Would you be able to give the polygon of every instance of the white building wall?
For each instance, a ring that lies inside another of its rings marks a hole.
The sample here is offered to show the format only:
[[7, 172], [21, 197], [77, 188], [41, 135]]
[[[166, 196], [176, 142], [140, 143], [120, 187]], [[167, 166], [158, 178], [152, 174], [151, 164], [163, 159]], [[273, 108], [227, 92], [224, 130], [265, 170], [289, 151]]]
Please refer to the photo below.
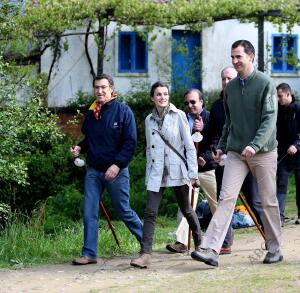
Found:
[[[114, 79], [117, 92], [124, 94], [136, 90], [143, 88], [149, 89], [150, 85], [158, 80], [165, 81], [171, 84], [171, 53], [172, 37], [171, 30], [155, 28], [153, 32], [148, 34], [148, 40], [151, 40], [153, 36], [156, 36], [155, 40], [151, 42], [148, 54], [148, 73], [118, 73], [118, 33], [116, 33], [116, 24], [112, 22], [108, 27], [107, 35], [108, 39], [106, 44], [104, 64], [104, 72], [111, 75]], [[240, 39], [247, 39], [253, 44], [257, 53], [257, 45], [258, 41], [257, 30], [254, 23], [241, 23], [236, 20], [217, 21], [212, 27], [204, 29], [202, 33], [202, 86], [204, 91], [220, 90], [221, 86], [220, 73], [223, 67], [231, 66], [230, 49], [233, 42]], [[67, 36], [69, 46], [68, 50], [62, 52], [60, 57], [54, 68], [49, 86], [48, 99], [49, 106], [54, 107], [66, 106], [68, 101], [75, 98], [78, 91], [82, 91], [92, 93], [92, 78], [84, 47], [84, 35]], [[300, 88], [299, 75], [278, 75], [272, 75], [276, 84], [283, 82], [289, 83], [296, 92], [300, 93]], [[264, 37], [265, 45], [271, 44], [271, 35], [278, 32], [278, 28], [269, 23], [265, 23]], [[94, 65], [94, 69], [96, 72], [97, 62], [97, 47], [92, 35], [89, 36], [89, 52]], [[48, 50], [43, 54], [41, 61], [41, 70], [48, 73], [52, 59], [52, 51]], [[299, 35], [300, 31], [300, 27], [296, 26], [293, 30], [294, 33]], [[130, 27], [122, 26], [122, 31], [133, 31]], [[267, 71], [270, 75], [271, 64], [266, 62]], [[269, 59], [269, 53], [265, 48], [265, 60]], [[256, 55], [255, 66], [257, 65], [257, 57]], [[175, 29], [183, 29], [182, 26]], [[282, 32], [285, 33], [285, 27]]]
[[[240, 39], [244, 39], [248, 40], [253, 44], [256, 51], [255, 66], [257, 68], [258, 48], [258, 33], [257, 28], [254, 23], [241, 23], [237, 20], [227, 20], [223, 21], [215, 22], [213, 26], [203, 30], [202, 37], [203, 60], [202, 77], [202, 85], [204, 91], [221, 90], [221, 82], [220, 73], [223, 68], [227, 66], [231, 66], [231, 47], [232, 43]], [[265, 49], [264, 53], [266, 73], [270, 75], [273, 78], [275, 85], [284, 82], [290, 84], [294, 92], [300, 93], [300, 89], [299, 74], [271, 74], [271, 51], [267, 51], [267, 45], [271, 46], [272, 42], [272, 34], [279, 34], [279, 27], [266, 22], [264, 25], [264, 41]], [[299, 36], [300, 32], [300, 26], [295, 26], [291, 32]], [[283, 27], [282, 33], [288, 33], [285, 26]], [[299, 54], [299, 37], [298, 39], [298, 56]]]
[[[66, 106], [69, 100], [75, 99], [76, 95], [79, 91], [88, 92], [92, 93], [92, 76], [90, 73], [90, 69], [85, 52], [84, 41], [86, 36], [82, 35], [72, 35], [61, 39], [62, 43], [68, 40], [68, 51], [61, 51], [61, 56], [55, 64], [51, 77], [48, 89], [48, 105], [51, 107], [59, 107]], [[41, 72], [49, 72], [54, 53], [49, 49], [41, 56]], [[89, 52], [94, 64], [94, 69], [96, 69], [97, 59], [97, 47], [92, 35], [89, 35]], [[85, 31], [84, 30], [79, 30], [66, 32], [67, 33]]]
[[[159, 80], [170, 82], [171, 78], [171, 31], [166, 29], [155, 28], [153, 32], [148, 34], [148, 41], [155, 35], [156, 39], [150, 44], [151, 48], [148, 53], [148, 73], [118, 73], [118, 34], [116, 31], [116, 24], [112, 22], [107, 29], [107, 40], [103, 67], [103, 71], [113, 77], [115, 83], [116, 91], [123, 94], [146, 87], [148, 89], [151, 84]], [[61, 51], [61, 55], [53, 70], [49, 86], [48, 97], [48, 105], [51, 107], [59, 107], [66, 106], [68, 101], [75, 99], [78, 92], [81, 91], [92, 93], [92, 76], [90, 73], [90, 69], [85, 52], [84, 43], [84, 35], [63, 37], [62, 44], [67, 38], [68, 42], [68, 51]], [[48, 74], [51, 64], [53, 54], [51, 50], [46, 50], [41, 59], [41, 71]], [[97, 67], [97, 47], [92, 34], [89, 38], [89, 51], [96, 73]], [[122, 26], [121, 31], [133, 31], [130, 27], [126, 26]], [[69, 32], [79, 32], [79, 30]]]
[[[124, 94], [138, 89], [147, 87], [149, 89], [150, 85], [158, 80], [168, 81], [169, 83], [171, 77], [170, 73], [171, 59], [171, 31], [166, 29], [154, 28], [153, 32], [148, 34], [148, 41], [152, 39], [153, 35], [157, 37], [154, 41], [147, 45], [151, 47], [148, 51], [148, 73], [118, 73], [118, 33], [116, 33], [116, 23], [111, 23], [108, 27], [108, 40], [105, 51], [106, 58], [104, 66], [104, 72], [112, 76], [113, 76], [117, 92]], [[125, 25], [121, 27], [121, 31], [132, 31], [132, 28]]]
[[224, 21], [215, 22], [213, 26], [203, 30], [202, 35], [202, 62], [203, 66], [202, 71], [202, 86], [204, 91], [221, 90], [221, 80], [220, 75], [221, 71], [224, 67], [231, 66], [231, 47], [232, 43], [240, 39], [248, 39], [253, 45], [257, 51], [257, 30], [254, 26], [254, 24], [240, 23], [236, 20], [226, 20]]

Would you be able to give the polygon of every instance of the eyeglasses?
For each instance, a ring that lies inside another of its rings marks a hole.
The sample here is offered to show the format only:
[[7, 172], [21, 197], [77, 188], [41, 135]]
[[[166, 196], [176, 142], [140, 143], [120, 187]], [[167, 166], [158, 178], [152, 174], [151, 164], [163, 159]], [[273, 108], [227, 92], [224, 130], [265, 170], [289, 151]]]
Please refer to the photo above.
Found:
[[105, 85], [103, 86], [94, 86], [95, 91], [96, 90], [101, 89], [101, 90], [105, 90], [110, 87]]
[[186, 101], [185, 100], [184, 105], [187, 106], [190, 104], [194, 105], [195, 103], [196, 105], [196, 101], [194, 100], [190, 100], [192, 101]]

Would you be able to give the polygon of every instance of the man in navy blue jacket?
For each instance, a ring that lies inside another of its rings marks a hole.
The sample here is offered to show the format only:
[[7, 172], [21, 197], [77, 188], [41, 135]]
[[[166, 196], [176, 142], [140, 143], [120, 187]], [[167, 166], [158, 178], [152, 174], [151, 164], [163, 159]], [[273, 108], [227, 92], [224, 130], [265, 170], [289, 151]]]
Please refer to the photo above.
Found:
[[289, 85], [285, 83], [282, 83], [277, 86], [277, 94], [279, 106], [278, 107], [277, 129], [278, 151], [277, 185], [277, 195], [279, 206], [282, 225], [284, 224], [285, 218], [284, 214], [286, 197], [288, 189], [288, 183], [289, 175], [294, 171], [296, 187], [296, 201], [298, 209], [298, 216], [295, 223], [300, 225], [300, 103], [296, 102]]
[[116, 96], [114, 93], [114, 81], [109, 75], [103, 74], [94, 78], [93, 84], [96, 101], [92, 106], [86, 116], [82, 128], [82, 133], [86, 136], [77, 146], [71, 147], [70, 151], [75, 158], [82, 152], [87, 153], [87, 170], [85, 178], [84, 205], [84, 245], [82, 249], [82, 254], [80, 258], [73, 260], [73, 265], [84, 265], [93, 263], [97, 263], [98, 231], [98, 217], [99, 205], [104, 189], [106, 188], [111, 199], [113, 207], [116, 209], [118, 215], [138, 241], [140, 242], [142, 235], [142, 223], [136, 213], [131, 209], [129, 199], [129, 178], [128, 165], [133, 156], [137, 143], [136, 126], [134, 116], [130, 108], [126, 105], [116, 100]]

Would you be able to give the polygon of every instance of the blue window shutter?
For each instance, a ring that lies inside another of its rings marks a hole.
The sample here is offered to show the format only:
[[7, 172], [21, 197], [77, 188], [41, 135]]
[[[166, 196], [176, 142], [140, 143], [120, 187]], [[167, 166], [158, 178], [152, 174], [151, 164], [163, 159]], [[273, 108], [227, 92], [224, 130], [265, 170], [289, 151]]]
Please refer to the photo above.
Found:
[[[293, 57], [295, 53], [296, 55], [297, 56], [298, 56], [297, 43], [297, 37], [295, 36], [287, 36], [286, 56], [288, 56]], [[292, 72], [297, 72], [297, 69], [294, 64], [289, 64], [287, 61], [286, 63], [286, 71], [289, 72], [294, 73]]]
[[125, 71], [130, 71], [131, 69], [131, 36], [128, 34], [124, 33], [120, 33], [119, 36], [119, 70], [120, 72]]
[[147, 72], [148, 68], [147, 67], [148, 60], [147, 43], [135, 32], [119, 32], [119, 54], [118, 58], [119, 64], [118, 68], [119, 72], [130, 72], [134, 73], [141, 72]]
[[282, 57], [283, 59], [282, 52], [282, 37], [278, 36], [273, 36], [273, 52], [272, 56], [273, 58], [273, 62], [272, 67], [274, 72], [280, 72], [283, 70], [283, 66]]
[[296, 73], [297, 69], [295, 65], [291, 64], [288, 63], [288, 57], [298, 56], [298, 45], [297, 47], [298, 37], [295, 35], [289, 35], [275, 34], [277, 35], [272, 35], [272, 56], [273, 60], [272, 67], [272, 72], [275, 73]]
[[146, 42], [142, 40], [142, 38], [141, 37], [137, 35], [136, 40], [136, 47], [135, 45], [136, 52], [136, 70], [145, 70], [147, 69], [146, 62], [146, 57], [147, 51]]

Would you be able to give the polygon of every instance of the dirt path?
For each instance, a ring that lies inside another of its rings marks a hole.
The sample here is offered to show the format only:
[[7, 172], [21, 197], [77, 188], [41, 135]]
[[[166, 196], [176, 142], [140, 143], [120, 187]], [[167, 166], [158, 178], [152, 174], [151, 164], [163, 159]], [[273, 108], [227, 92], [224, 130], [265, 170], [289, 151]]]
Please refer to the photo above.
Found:
[[87, 292], [91, 293], [104, 292], [215, 292], [300, 292], [300, 226], [290, 225], [284, 228], [283, 245], [284, 262], [274, 265], [263, 265], [261, 262], [266, 252], [261, 249], [262, 239], [258, 232], [253, 230], [249, 233], [236, 235], [232, 254], [220, 257], [220, 268], [212, 268], [191, 259], [189, 255], [170, 254], [163, 249], [153, 254], [153, 263], [150, 269], [137, 269], [129, 267], [130, 257], [121, 257], [104, 260], [98, 258], [98, 264], [80, 267], [67, 264], [36, 267], [18, 270], [0, 270], [0, 293], [17, 292], [48, 292]]

